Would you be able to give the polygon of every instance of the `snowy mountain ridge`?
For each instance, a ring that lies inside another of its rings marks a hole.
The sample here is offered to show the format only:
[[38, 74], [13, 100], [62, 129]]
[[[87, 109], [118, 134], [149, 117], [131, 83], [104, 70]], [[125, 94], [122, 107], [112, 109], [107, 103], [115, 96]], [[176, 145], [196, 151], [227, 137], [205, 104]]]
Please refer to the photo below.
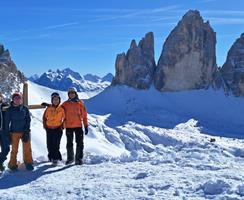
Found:
[[31, 80], [38, 84], [54, 89], [58, 90], [67, 91], [70, 87], [74, 87], [80, 92], [94, 92], [98, 93], [102, 91], [105, 88], [109, 86], [113, 77], [112, 74], [107, 74], [105, 77], [101, 78], [95, 75], [89, 74], [82, 76], [77, 72], [75, 72], [69, 68], [66, 68], [62, 70], [57, 69], [56, 71], [50, 70], [47, 72], [43, 73], [40, 77], [35, 77], [37, 76], [30, 77], [30, 81]]

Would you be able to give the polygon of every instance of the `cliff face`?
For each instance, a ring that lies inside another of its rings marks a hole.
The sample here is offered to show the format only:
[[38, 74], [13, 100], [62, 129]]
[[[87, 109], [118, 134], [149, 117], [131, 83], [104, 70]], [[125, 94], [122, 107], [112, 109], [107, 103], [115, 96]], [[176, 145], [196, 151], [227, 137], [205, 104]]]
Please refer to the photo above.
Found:
[[0, 89], [1, 93], [5, 94], [6, 96], [10, 96], [10, 94], [14, 91], [19, 91], [20, 89], [20, 84], [27, 80], [26, 79], [23, 74], [17, 68], [15, 64], [12, 60], [10, 54], [11, 53], [7, 50], [5, 50], [4, 46], [0, 44]]
[[154, 57], [154, 37], [152, 32], [146, 34], [144, 38], [140, 41], [138, 45], [137, 45], [135, 40], [132, 40], [130, 47], [126, 54], [124, 53], [117, 55], [115, 66], [116, 70], [115, 76], [112, 82], [112, 85], [121, 85], [121, 84], [125, 85], [139, 89], [148, 89], [151, 85], [153, 81], [154, 72], [156, 67]]
[[223, 66], [221, 70], [221, 73], [225, 84], [228, 91], [230, 91], [236, 96], [244, 96], [244, 33], [242, 33], [242, 34], [234, 43], [230, 49], [228, 53], [226, 61]]
[[154, 83], [156, 88], [161, 91], [176, 91], [205, 88], [209, 86], [212, 82], [217, 69], [216, 64], [216, 57], [215, 53], [216, 37], [215, 33], [207, 21], [205, 24], [199, 12], [190, 10], [184, 15], [182, 19], [169, 35], [164, 44], [162, 52], [156, 70]]

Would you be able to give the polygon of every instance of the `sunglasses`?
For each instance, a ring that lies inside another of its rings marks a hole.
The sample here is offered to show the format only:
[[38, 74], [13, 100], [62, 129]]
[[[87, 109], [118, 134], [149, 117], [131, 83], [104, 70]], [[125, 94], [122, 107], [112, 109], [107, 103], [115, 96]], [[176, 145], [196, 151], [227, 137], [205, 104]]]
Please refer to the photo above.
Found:
[[52, 98], [55, 97], [60, 97], [58, 93], [53, 93], [51, 96]]
[[13, 100], [20, 100], [22, 98], [18, 96], [16, 96], [16, 98], [15, 96]]

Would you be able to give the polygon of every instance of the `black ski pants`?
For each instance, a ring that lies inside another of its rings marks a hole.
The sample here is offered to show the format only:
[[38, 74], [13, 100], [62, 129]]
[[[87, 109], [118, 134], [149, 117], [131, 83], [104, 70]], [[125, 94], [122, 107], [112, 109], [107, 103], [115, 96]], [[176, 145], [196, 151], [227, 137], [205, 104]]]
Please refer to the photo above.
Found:
[[67, 160], [74, 160], [74, 156], [73, 143], [74, 133], [75, 135], [76, 149], [75, 160], [78, 161], [82, 159], [83, 157], [84, 142], [83, 139], [84, 139], [83, 135], [83, 131], [82, 127], [77, 127], [79, 128], [68, 128], [66, 129], [67, 145], [66, 144], [67, 152]]
[[56, 160], [62, 160], [62, 157], [60, 151], [60, 143], [62, 136], [63, 132], [61, 128], [58, 128], [54, 129], [46, 129], [47, 137], [46, 136], [47, 142], [48, 155], [49, 161]]

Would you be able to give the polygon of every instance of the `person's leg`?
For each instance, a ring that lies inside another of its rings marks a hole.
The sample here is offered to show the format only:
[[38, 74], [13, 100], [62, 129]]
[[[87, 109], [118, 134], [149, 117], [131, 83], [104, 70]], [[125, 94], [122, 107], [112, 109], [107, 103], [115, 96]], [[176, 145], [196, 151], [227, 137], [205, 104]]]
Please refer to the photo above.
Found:
[[73, 143], [73, 129], [71, 128], [67, 128], [66, 131], [67, 143], [66, 147], [67, 151], [67, 161], [72, 161], [74, 160], [74, 156]]
[[54, 141], [53, 145], [54, 151], [54, 159], [57, 160], [62, 160], [62, 157], [60, 151], [60, 143], [62, 135], [62, 133], [63, 133], [61, 128], [57, 128], [59, 129], [55, 129], [55, 133], [53, 134], [54, 136], [53, 141]]
[[17, 169], [18, 165], [17, 167], [17, 155], [18, 151], [19, 141], [22, 137], [23, 133], [12, 133], [11, 136], [11, 142], [12, 146], [10, 160], [8, 164], [8, 167], [11, 169]]
[[23, 156], [24, 162], [26, 165], [31, 164], [32, 166], [33, 162], [32, 154], [31, 145], [31, 141], [30, 138], [28, 142], [22, 142], [23, 144]]
[[83, 138], [83, 132], [82, 128], [77, 128], [75, 129], [76, 143], [76, 153], [75, 160], [79, 162], [80, 161], [83, 159], [83, 151], [84, 147]]
[[48, 158], [50, 162], [52, 159], [52, 151], [51, 153], [52, 149], [51, 151], [52, 147], [52, 134], [50, 130], [51, 129], [46, 129], [46, 141], [48, 153]]
[[4, 162], [7, 158], [7, 156], [10, 150], [9, 143], [9, 138], [8, 138], [5, 136], [3, 131], [1, 131], [0, 134], [0, 144], [1, 148], [0, 159], [0, 164], [2, 167]]

